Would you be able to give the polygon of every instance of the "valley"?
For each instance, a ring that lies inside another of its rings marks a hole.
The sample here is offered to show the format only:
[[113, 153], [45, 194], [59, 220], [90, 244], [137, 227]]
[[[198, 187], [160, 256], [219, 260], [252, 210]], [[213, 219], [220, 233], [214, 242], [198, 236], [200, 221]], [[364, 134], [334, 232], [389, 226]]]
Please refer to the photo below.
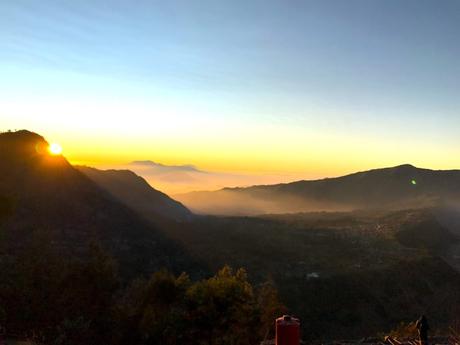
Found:
[[[316, 198], [325, 204], [366, 203], [373, 207], [351, 210], [315, 210], [274, 214], [269, 207], [261, 213], [248, 215], [203, 215], [192, 213], [182, 204], [153, 188], [139, 176], [129, 171], [105, 171], [84, 167], [73, 167], [61, 156], [49, 156], [36, 149], [40, 145], [46, 145], [44, 138], [27, 131], [0, 134], [1, 182], [0, 187], [1, 241], [0, 252], [6, 281], [16, 284], [13, 268], [25, 261], [32, 272], [39, 252], [52, 263], [56, 256], [71, 267], [90, 264], [101, 265], [107, 270], [106, 257], [113, 261], [120, 275], [120, 287], [124, 289], [165, 269], [176, 274], [186, 272], [188, 277], [199, 284], [226, 266], [246, 269], [248, 282], [258, 291], [266, 286], [272, 286], [287, 310], [301, 319], [304, 339], [316, 341], [374, 336], [391, 331], [402, 322], [409, 322], [422, 313], [429, 314], [437, 331], [445, 333], [460, 304], [459, 246], [456, 210], [443, 206], [457, 198], [457, 172], [433, 172], [406, 166], [359, 174], [355, 176], [335, 179], [333, 189], [327, 180], [314, 187]], [[271, 203], [278, 202], [272, 190], [288, 189], [300, 195], [294, 182], [293, 186], [255, 187], [257, 198], [265, 198]], [[405, 186], [405, 182], [414, 176], [421, 181], [432, 181], [431, 186], [414, 191], [414, 185]], [[430, 204], [421, 203], [413, 207], [415, 200], [429, 200]], [[4, 290], [0, 295], [9, 296], [12, 291]], [[395, 193], [385, 196], [383, 191]]]
[[305, 322], [304, 331], [306, 338], [315, 339], [372, 336], [380, 332], [389, 331], [402, 321], [409, 321], [424, 312], [436, 318], [440, 329], [447, 326], [447, 321], [453, 316], [454, 310], [446, 310], [446, 306], [459, 302], [458, 287], [460, 275], [440, 258], [457, 239], [447, 230], [438, 224], [430, 209], [392, 212], [310, 213], [287, 215], [270, 215], [255, 217], [202, 217], [195, 220], [187, 227], [168, 227], [170, 235], [185, 246], [201, 262], [206, 262], [212, 271], [223, 264], [246, 267], [252, 280], [260, 283], [268, 279], [274, 282], [288, 308]]

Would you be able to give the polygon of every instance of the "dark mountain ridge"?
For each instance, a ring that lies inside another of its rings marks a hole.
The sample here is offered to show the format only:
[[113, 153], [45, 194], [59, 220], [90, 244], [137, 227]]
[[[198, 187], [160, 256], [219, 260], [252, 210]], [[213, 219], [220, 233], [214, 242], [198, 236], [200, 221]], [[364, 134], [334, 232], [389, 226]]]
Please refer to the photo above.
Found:
[[200, 213], [221, 214], [244, 214], [249, 215], [269, 213], [284, 213], [318, 211], [349, 211], [359, 209], [384, 209], [391, 210], [429, 207], [455, 203], [460, 200], [460, 170], [437, 170], [421, 169], [408, 164], [395, 167], [360, 172], [340, 177], [272, 185], [264, 185], [241, 188], [227, 188], [212, 192], [195, 192], [179, 195], [175, 197], [192, 210]]
[[179, 221], [186, 221], [191, 219], [192, 213], [184, 206], [163, 193], [153, 188], [141, 177], [129, 170], [101, 170], [84, 166], [75, 166], [75, 168], [81, 172], [103, 189], [107, 191], [125, 205], [135, 210], [149, 220], [154, 221], [161, 217]]
[[71, 166], [63, 156], [55, 156], [48, 153], [48, 144], [43, 137], [31, 132], [23, 131], [0, 133], [0, 196], [11, 209], [8, 216], [1, 225], [2, 237], [7, 243], [8, 255], [13, 255], [32, 240], [34, 233], [41, 232], [45, 234], [48, 241], [63, 254], [84, 258], [91, 243], [98, 243], [117, 260], [125, 275], [133, 276], [155, 271], [163, 267], [179, 272], [185, 270], [193, 271], [194, 263], [183, 250], [156, 227], [142, 217], [135, 211], [124, 205], [76, 169]]

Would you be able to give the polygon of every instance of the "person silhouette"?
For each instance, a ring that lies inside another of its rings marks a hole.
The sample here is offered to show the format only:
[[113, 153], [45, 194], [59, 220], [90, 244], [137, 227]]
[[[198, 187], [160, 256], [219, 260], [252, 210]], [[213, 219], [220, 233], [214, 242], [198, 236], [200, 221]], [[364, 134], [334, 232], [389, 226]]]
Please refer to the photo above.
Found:
[[5, 345], [6, 343], [5, 344], [5, 339], [4, 334], [6, 333], [4, 328], [3, 328], [1, 324], [0, 325], [0, 345]]
[[428, 345], [428, 334], [429, 326], [426, 318], [424, 314], [417, 320], [416, 325], [416, 327], [418, 331], [419, 335], [419, 337], [420, 345]]

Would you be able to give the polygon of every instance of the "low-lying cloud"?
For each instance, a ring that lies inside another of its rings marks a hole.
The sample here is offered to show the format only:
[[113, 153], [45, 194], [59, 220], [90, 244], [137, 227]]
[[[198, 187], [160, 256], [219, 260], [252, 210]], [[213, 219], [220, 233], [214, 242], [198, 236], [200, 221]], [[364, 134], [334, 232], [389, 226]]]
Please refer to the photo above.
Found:
[[177, 194], [185, 193], [193, 191], [212, 191], [221, 189], [227, 187], [243, 187], [264, 184], [272, 184], [292, 181], [301, 179], [301, 176], [297, 174], [261, 174], [222, 172], [205, 171], [191, 164], [175, 165], [168, 165], [148, 160], [135, 161], [125, 164], [106, 166], [98, 166], [98, 168], [107, 169], [127, 169], [132, 171], [146, 179], [153, 187], [164, 192], [169, 195], [173, 196]]

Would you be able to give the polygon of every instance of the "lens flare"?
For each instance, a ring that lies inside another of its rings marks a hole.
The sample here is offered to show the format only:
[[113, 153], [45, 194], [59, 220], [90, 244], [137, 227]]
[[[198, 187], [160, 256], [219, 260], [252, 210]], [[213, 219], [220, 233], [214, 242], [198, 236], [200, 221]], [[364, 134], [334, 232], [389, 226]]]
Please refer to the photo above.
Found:
[[411, 184], [413, 185], [417, 185], [417, 181], [415, 180], [411, 180]]
[[49, 145], [48, 149], [50, 153], [50, 154], [55, 155], [60, 155], [62, 152], [62, 148], [59, 144], [55, 143], [53, 143]]

